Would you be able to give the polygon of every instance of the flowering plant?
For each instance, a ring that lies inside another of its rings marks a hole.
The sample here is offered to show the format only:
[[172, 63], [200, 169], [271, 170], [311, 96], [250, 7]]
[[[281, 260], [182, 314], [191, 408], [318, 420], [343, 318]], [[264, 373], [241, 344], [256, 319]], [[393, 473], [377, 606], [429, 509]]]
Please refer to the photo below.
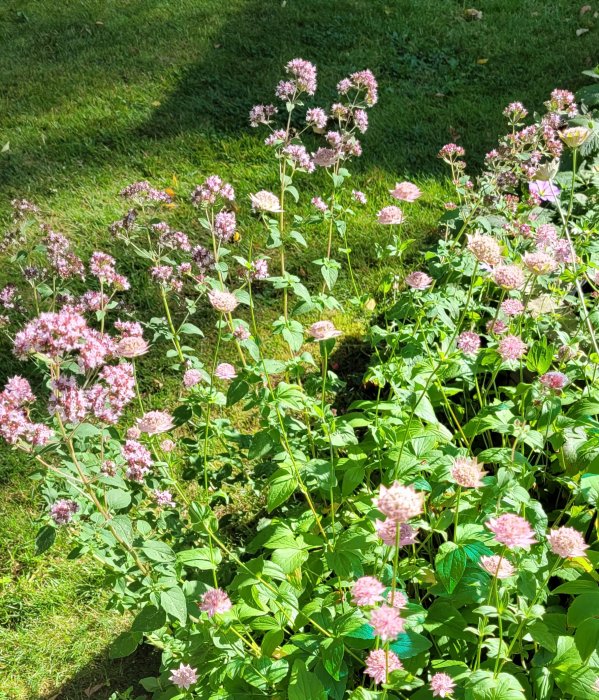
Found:
[[[396, 204], [383, 205], [376, 218], [393, 232], [384, 254], [398, 259], [396, 277], [381, 284], [386, 303], [368, 335], [373, 350], [362, 397], [341, 412], [343, 383], [329, 362], [341, 332], [334, 289], [342, 269], [348, 275], [355, 305], [365, 309], [368, 295], [353, 274], [347, 220], [366, 196], [346, 189], [349, 162], [362, 151], [356, 134], [365, 132], [378, 89], [371, 71], [355, 72], [338, 84], [339, 101], [328, 110], [302, 105], [317, 89], [316, 67], [301, 59], [293, 59], [276, 91], [287, 115], [279, 129], [275, 105], [257, 105], [250, 113], [251, 126], [267, 126], [279, 177], [279, 190], [252, 193], [246, 235], [240, 242], [234, 188], [218, 176], [209, 176], [190, 196], [198, 218], [185, 234], [164, 221], [179, 196], [139, 181], [121, 191], [133, 205], [110, 230], [138, 259], [154, 283], [161, 315], [142, 320], [125, 303], [129, 282], [109, 254], [97, 250], [85, 265], [65, 237], [44, 226], [41, 242], [27, 232], [40, 212], [27, 201], [15, 202], [14, 227], [5, 244], [24, 283], [2, 289], [3, 323], [19, 359], [29, 361], [32, 380], [14, 375], [0, 394], [0, 436], [32, 457], [48, 508], [36, 542], [40, 553], [51, 546], [60, 528], [75, 542], [71, 556], [93, 556], [106, 567], [114, 608], [132, 613], [132, 628], [118, 637], [111, 653], [124, 658], [145, 641], [163, 650], [160, 674], [140, 680], [153, 699], [253, 697], [376, 700], [388, 698], [502, 700], [596, 697], [599, 686], [599, 598], [595, 520], [599, 490], [598, 394], [595, 381], [599, 359], [594, 308], [599, 269], [597, 175], [593, 114], [580, 116], [572, 94], [555, 90], [545, 116], [525, 127], [526, 109], [516, 102], [505, 110], [511, 129], [476, 180], [468, 176], [462, 147], [449, 143], [439, 154], [451, 167], [457, 202], [446, 205], [441, 238], [409, 275], [403, 271], [401, 228], [407, 214]], [[174, 405], [156, 406], [137, 384], [148, 355], [165, 348], [178, 391]], [[319, 283], [311, 290], [291, 271], [290, 254], [314, 226], [324, 231]], [[292, 214], [300, 180], [317, 169], [325, 171], [331, 192], [313, 199], [313, 215]], [[212, 356], [202, 351], [202, 330], [191, 321], [202, 309], [215, 323]], [[390, 190], [390, 198], [414, 207], [422, 192], [404, 181]], [[234, 493], [246, 488], [254, 510], [244, 524], [235, 515]], [[264, 310], [279, 298], [282, 312], [271, 319]], [[310, 151], [310, 140], [323, 134], [327, 143]]]

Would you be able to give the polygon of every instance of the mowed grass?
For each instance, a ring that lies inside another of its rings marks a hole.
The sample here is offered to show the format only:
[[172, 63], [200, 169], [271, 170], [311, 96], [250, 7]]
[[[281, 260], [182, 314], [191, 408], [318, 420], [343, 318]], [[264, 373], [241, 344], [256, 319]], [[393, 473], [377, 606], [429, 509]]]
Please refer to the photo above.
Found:
[[[405, 234], [422, 242], [434, 235], [436, 222], [449, 191], [436, 152], [446, 141], [456, 141], [466, 147], [469, 160], [476, 168], [503, 128], [501, 110], [509, 101], [522, 100], [531, 110], [539, 109], [553, 87], [576, 89], [584, 80], [579, 73], [597, 62], [597, 22], [592, 12], [579, 16], [581, 1], [479, 0], [482, 21], [467, 21], [459, 0], [286, 0], [87, 0], [52, 3], [42, 0], [5, 0], [0, 6], [0, 146], [10, 141], [10, 150], [0, 156], [0, 220], [8, 220], [10, 198], [27, 197], [41, 206], [51, 224], [77, 241], [84, 254], [100, 247], [111, 251], [135, 283], [134, 302], [149, 315], [153, 297], [138, 268], [107, 235], [107, 225], [124, 210], [117, 193], [125, 184], [142, 178], [164, 187], [176, 182], [182, 197], [205, 176], [215, 172], [234, 183], [241, 203], [255, 190], [275, 187], [272, 162], [259, 134], [247, 127], [247, 112], [254, 102], [268, 102], [286, 60], [298, 55], [318, 64], [320, 89], [315, 104], [326, 105], [334, 96], [335, 82], [349, 72], [369, 66], [380, 80], [380, 104], [370, 112], [371, 128], [363, 138], [364, 156], [354, 164], [352, 186], [369, 192], [369, 203], [351, 223], [350, 239], [356, 271], [363, 287], [375, 293], [381, 274], [373, 243], [384, 244], [388, 232], [373, 222], [395, 180], [411, 179], [424, 189], [424, 197], [410, 209]], [[145, 675], [155, 661], [109, 662], [105, 649], [128, 620], [104, 611], [107, 597], [102, 588], [102, 572], [90, 561], [65, 561], [68, 545], [64, 541], [48, 554], [36, 558], [33, 544], [41, 507], [28, 474], [32, 465], [3, 450], [0, 463], [0, 700], [101, 698]], [[143, 388], [168, 400], [170, 386], [161, 382], [163, 366], [149, 364]], [[307, 210], [310, 196], [323, 193], [325, 177], [303, 178], [300, 210]], [[299, 252], [290, 265], [299, 274], [320, 251], [323, 237], [315, 231], [309, 255]], [[190, 209], [182, 204], [175, 214], [183, 230], [190, 230]], [[8, 375], [17, 369], [5, 346], [1, 373]], [[349, 330], [361, 322], [359, 316], [340, 320]], [[240, 220], [242, 234], [249, 221], [243, 213]], [[589, 28], [589, 33], [576, 37], [577, 28]], [[209, 339], [200, 352], [210, 352]]]

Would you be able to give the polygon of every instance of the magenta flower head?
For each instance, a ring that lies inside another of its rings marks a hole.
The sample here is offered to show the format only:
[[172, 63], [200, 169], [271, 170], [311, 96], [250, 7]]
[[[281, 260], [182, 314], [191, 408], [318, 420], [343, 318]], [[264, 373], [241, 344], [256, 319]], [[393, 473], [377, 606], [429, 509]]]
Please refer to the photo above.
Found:
[[229, 597], [225, 591], [219, 588], [209, 590], [203, 595], [199, 605], [200, 609], [210, 617], [212, 617], [217, 614], [222, 614], [228, 612], [232, 607], [232, 603]]
[[370, 616], [370, 623], [376, 635], [380, 637], [382, 641], [394, 640], [403, 631], [405, 623], [404, 619], [400, 617], [399, 609], [388, 605], [383, 605], [372, 610]]
[[398, 207], [393, 205], [382, 208], [377, 214], [377, 222], [383, 225], [400, 225], [404, 220], [404, 216], [402, 210]]
[[560, 190], [552, 181], [538, 180], [529, 182], [529, 190], [530, 194], [538, 198], [539, 200], [554, 203], [559, 200]]
[[434, 697], [439, 697], [443, 698], [451, 696], [455, 687], [455, 683], [449, 675], [444, 673], [437, 673], [432, 676], [430, 683], [430, 688]]
[[581, 533], [575, 529], [570, 527], [561, 527], [550, 532], [547, 537], [551, 551], [561, 557], [566, 558], [582, 557], [586, 556], [585, 550], [588, 548]]
[[381, 649], [375, 649], [370, 652], [366, 660], [366, 667], [364, 673], [372, 678], [375, 684], [387, 683], [388, 675], [394, 671], [399, 670], [403, 668], [402, 663], [394, 652]]
[[178, 669], [172, 670], [169, 680], [178, 687], [187, 690], [191, 687], [190, 686], [197, 682], [197, 669], [193, 668], [189, 665], [181, 664]]
[[469, 331], [465, 331], [458, 336], [457, 343], [457, 348], [467, 355], [476, 355], [480, 349], [481, 341], [479, 334]]
[[341, 331], [337, 330], [332, 322], [328, 320], [314, 322], [308, 329], [308, 333], [314, 340], [319, 342], [328, 340], [342, 335]]
[[50, 513], [52, 518], [57, 525], [66, 525], [71, 521], [74, 514], [78, 512], [79, 508], [77, 503], [71, 500], [62, 499], [57, 501], [52, 505]]
[[411, 486], [403, 486], [396, 480], [390, 487], [380, 486], [379, 496], [375, 498], [373, 502], [376, 508], [388, 518], [398, 523], [405, 523], [412, 518], [421, 514], [423, 510], [424, 497], [422, 493], [418, 492]]
[[501, 357], [504, 361], [517, 360], [521, 359], [526, 354], [528, 347], [519, 337], [512, 335], [506, 335], [499, 343], [498, 350]]
[[406, 181], [396, 184], [394, 189], [389, 191], [392, 197], [400, 201], [413, 202], [419, 198], [422, 194], [421, 190], [414, 184]]
[[543, 374], [539, 379], [540, 383], [548, 389], [558, 392], [562, 390], [569, 382], [569, 381], [566, 375], [557, 371], [553, 371]]
[[482, 556], [479, 561], [479, 565], [489, 574], [499, 579], [505, 579], [515, 575], [515, 570], [512, 564], [504, 557], [497, 555], [490, 555], [488, 556]]
[[429, 275], [421, 271], [415, 271], [406, 276], [405, 281], [406, 285], [413, 289], [422, 291], [428, 288], [432, 284], [433, 280]]
[[364, 576], [356, 580], [351, 591], [352, 599], [355, 605], [363, 607], [367, 607], [374, 606], [375, 604], [384, 600], [383, 595], [385, 587], [379, 580], [371, 576]]
[[234, 366], [228, 363], [220, 363], [216, 368], [214, 374], [215, 377], [222, 380], [228, 381], [236, 378], [237, 374]]
[[515, 514], [507, 513], [491, 519], [487, 521], [486, 526], [494, 535], [496, 540], [510, 549], [521, 548], [527, 548], [537, 542], [533, 531], [529, 523], [523, 518]]

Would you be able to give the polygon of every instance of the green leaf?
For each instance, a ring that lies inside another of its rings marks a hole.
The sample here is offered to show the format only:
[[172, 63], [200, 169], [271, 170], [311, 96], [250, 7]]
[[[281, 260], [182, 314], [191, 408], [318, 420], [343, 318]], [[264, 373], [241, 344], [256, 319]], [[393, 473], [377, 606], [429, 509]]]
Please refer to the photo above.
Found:
[[177, 561], [187, 567], [203, 570], [214, 570], [223, 558], [219, 549], [214, 549], [211, 551], [209, 547], [203, 547], [182, 551], [177, 553]]
[[273, 629], [266, 632], [261, 643], [261, 649], [264, 656], [271, 657], [273, 653], [283, 640], [284, 636], [284, 632], [280, 629]]
[[470, 675], [467, 681], [467, 685], [464, 696], [465, 700], [526, 700], [526, 696], [522, 687], [516, 678], [510, 674], [506, 673], [500, 673], [495, 677], [491, 671], [479, 670]]
[[35, 554], [39, 555], [48, 550], [54, 543], [56, 536], [56, 529], [50, 525], [44, 525], [37, 533], [35, 541]]
[[543, 375], [550, 367], [554, 356], [555, 349], [552, 345], [548, 345], [546, 338], [544, 338], [540, 341], [536, 341], [528, 352], [527, 354], [526, 365], [529, 370]]
[[271, 512], [285, 502], [297, 490], [297, 481], [294, 475], [282, 468], [277, 470], [269, 480], [269, 489], [267, 499], [267, 504], [268, 512]]
[[143, 635], [139, 632], [123, 632], [115, 639], [110, 648], [109, 655], [111, 659], [123, 658], [132, 654], [137, 648], [142, 639]]
[[299, 244], [304, 247], [307, 247], [307, 243], [304, 237], [303, 237], [301, 233], [296, 230], [292, 230], [289, 234], [290, 238], [295, 241]]
[[291, 678], [288, 690], [288, 700], [326, 700], [327, 694], [323, 686], [316, 676], [308, 671], [303, 660], [299, 659], [294, 662], [291, 673]]
[[458, 545], [452, 542], [448, 542], [440, 546], [435, 561], [435, 567], [439, 578], [448, 592], [452, 593], [456, 587], [463, 575], [467, 564], [467, 556], [463, 549]]
[[395, 642], [390, 645], [391, 650], [396, 653], [400, 659], [406, 659], [414, 657], [427, 650], [432, 646], [432, 642], [424, 636], [410, 630], [403, 632]]
[[593, 652], [599, 651], [599, 619], [593, 617], [585, 620], [580, 624], [576, 630], [574, 637], [576, 647], [584, 664], [588, 661]]
[[294, 548], [281, 548], [274, 551], [271, 556], [272, 561], [280, 567], [286, 574], [290, 574], [297, 569], [307, 560], [309, 555], [306, 550]]
[[187, 616], [187, 604], [185, 596], [182, 590], [178, 587], [172, 587], [166, 591], [162, 591], [160, 595], [160, 604], [164, 611], [176, 619], [183, 625], [185, 624]]
[[247, 396], [250, 388], [248, 383], [243, 378], [239, 378], [234, 379], [229, 386], [227, 393], [227, 406], [233, 406]]
[[322, 657], [324, 666], [327, 672], [336, 680], [340, 680], [340, 673], [344, 655], [344, 645], [341, 639], [331, 639], [322, 644]]
[[135, 632], [150, 632], [163, 628], [166, 622], [166, 616], [165, 611], [154, 606], [155, 605], [148, 604], [139, 612], [132, 624], [131, 630]]
[[129, 492], [121, 489], [109, 489], [106, 494], [106, 500], [109, 507], [113, 510], [120, 510], [129, 506], [131, 502], [131, 496]]
[[578, 627], [581, 623], [590, 618], [599, 617], [599, 590], [578, 595], [568, 609], [567, 620], [569, 627]]
[[204, 335], [200, 328], [195, 325], [191, 323], [185, 323], [180, 326], [178, 331], [180, 334], [191, 335], [195, 335], [203, 337]]
[[175, 562], [175, 554], [171, 547], [162, 541], [150, 540], [146, 540], [143, 544], [141, 549], [145, 556], [152, 561], [160, 563]]
[[133, 530], [130, 518], [124, 515], [119, 515], [109, 521], [112, 527], [122, 540], [130, 544], [132, 543], [133, 535]]
[[568, 411], [567, 416], [575, 420], [582, 418], [587, 418], [591, 416], [599, 414], [599, 402], [586, 398], [578, 401], [573, 404]]

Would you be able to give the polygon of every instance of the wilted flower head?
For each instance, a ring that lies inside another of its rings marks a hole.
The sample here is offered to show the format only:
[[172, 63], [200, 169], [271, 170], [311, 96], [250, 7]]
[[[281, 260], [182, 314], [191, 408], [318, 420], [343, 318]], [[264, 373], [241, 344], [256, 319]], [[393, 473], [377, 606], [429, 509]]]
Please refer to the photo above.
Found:
[[497, 240], [489, 235], [476, 234], [468, 237], [468, 248], [474, 255], [478, 261], [491, 266], [497, 265], [502, 260], [501, 248]]
[[199, 606], [202, 611], [207, 613], [210, 618], [217, 614], [222, 614], [228, 612], [232, 607], [232, 603], [229, 597], [225, 591], [219, 588], [208, 590], [202, 597]]
[[388, 675], [394, 671], [399, 670], [403, 668], [402, 663], [394, 652], [381, 649], [375, 649], [370, 651], [366, 661], [365, 675], [370, 676], [376, 684], [386, 683], [388, 679]]
[[493, 269], [492, 278], [497, 285], [507, 290], [517, 290], [524, 287], [525, 281], [524, 273], [520, 267], [516, 265], [498, 265]]
[[231, 313], [237, 307], [239, 303], [233, 294], [225, 290], [211, 289], [208, 294], [209, 301], [213, 308], [214, 308], [222, 313]]
[[405, 620], [400, 616], [399, 609], [385, 604], [371, 611], [370, 618], [370, 623], [376, 635], [380, 637], [382, 641], [394, 640], [404, 630]]
[[470, 331], [465, 331], [458, 336], [457, 343], [458, 349], [468, 355], [474, 355], [478, 353], [481, 343], [480, 335]]
[[[375, 527], [378, 537], [388, 546], [396, 546], [397, 538], [397, 529], [398, 523], [391, 519], [386, 519], [381, 522], [378, 518], [375, 522]], [[406, 523], [399, 523], [399, 546], [409, 546], [416, 543], [418, 531]]]
[[521, 359], [526, 354], [528, 347], [519, 337], [512, 335], [506, 335], [499, 343], [498, 350], [500, 355], [504, 361], [517, 360]]
[[383, 594], [385, 587], [379, 580], [371, 576], [363, 576], [354, 583], [351, 593], [354, 604], [358, 606], [365, 607], [373, 606], [377, 603], [383, 601]]
[[551, 371], [542, 375], [539, 379], [540, 383], [552, 390], [559, 391], [567, 385], [569, 381], [566, 375], [558, 371]]
[[186, 690], [190, 688], [190, 686], [197, 682], [197, 669], [193, 668], [189, 665], [181, 664], [178, 669], [172, 670], [169, 680], [178, 687]]
[[537, 251], [535, 252], [525, 253], [522, 260], [523, 264], [528, 270], [537, 275], [545, 275], [555, 271], [558, 266], [558, 264], [554, 257], [548, 253], [541, 251]]
[[325, 341], [338, 336], [343, 335], [341, 331], [337, 330], [332, 322], [328, 320], [314, 322], [308, 329], [308, 333], [315, 341]]
[[422, 493], [418, 492], [411, 486], [403, 486], [396, 480], [390, 487], [380, 486], [379, 496], [373, 500], [374, 506], [389, 519], [399, 523], [405, 523], [412, 518], [422, 513], [424, 497]]
[[401, 201], [412, 202], [419, 198], [422, 194], [421, 190], [414, 184], [406, 181], [396, 184], [394, 189], [389, 191], [392, 197]]
[[65, 525], [70, 522], [74, 514], [78, 512], [79, 508], [78, 504], [71, 500], [61, 499], [53, 504], [51, 508], [51, 517], [57, 525]]
[[433, 697], [439, 697], [444, 698], [452, 694], [456, 684], [448, 674], [444, 673], [437, 673], [432, 676], [430, 683], [430, 687]]
[[220, 363], [216, 368], [214, 372], [214, 376], [219, 379], [224, 380], [231, 380], [236, 378], [237, 374], [234, 366], [228, 363]]
[[339, 160], [340, 156], [339, 150], [324, 147], [320, 147], [312, 156], [313, 163], [317, 166], [325, 168], [333, 166]]
[[504, 557], [497, 555], [487, 555], [480, 557], [479, 564], [488, 574], [499, 579], [505, 579], [515, 575], [515, 570], [512, 564]]
[[137, 420], [137, 426], [140, 431], [149, 435], [154, 435], [169, 431], [174, 427], [172, 416], [164, 411], [150, 411]]
[[255, 211], [261, 211], [277, 213], [282, 211], [278, 197], [273, 193], [265, 190], [261, 190], [255, 194], [249, 195], [252, 203], [252, 209]]
[[586, 556], [585, 551], [588, 547], [581, 533], [576, 529], [569, 527], [562, 527], [551, 531], [547, 536], [550, 548], [552, 552], [563, 558], [567, 558], [582, 557]]
[[405, 281], [406, 285], [412, 288], [412, 289], [421, 290], [421, 291], [426, 289], [432, 284], [433, 280], [429, 275], [421, 271], [415, 271], [406, 276]]
[[577, 148], [587, 141], [592, 132], [588, 128], [581, 126], [567, 128], [559, 132], [560, 137], [569, 148]]
[[510, 549], [521, 548], [526, 548], [536, 543], [534, 533], [528, 522], [523, 518], [515, 514], [508, 513], [488, 520], [486, 524], [487, 528], [493, 532], [496, 540]]
[[377, 214], [377, 219], [380, 224], [387, 225], [398, 225], [402, 223], [404, 219], [403, 211], [399, 207], [391, 205], [383, 208]]
[[482, 477], [488, 473], [482, 470], [482, 466], [475, 458], [463, 457], [457, 457], [451, 469], [451, 475], [453, 479], [459, 486], [467, 488], [477, 488], [483, 485]]

